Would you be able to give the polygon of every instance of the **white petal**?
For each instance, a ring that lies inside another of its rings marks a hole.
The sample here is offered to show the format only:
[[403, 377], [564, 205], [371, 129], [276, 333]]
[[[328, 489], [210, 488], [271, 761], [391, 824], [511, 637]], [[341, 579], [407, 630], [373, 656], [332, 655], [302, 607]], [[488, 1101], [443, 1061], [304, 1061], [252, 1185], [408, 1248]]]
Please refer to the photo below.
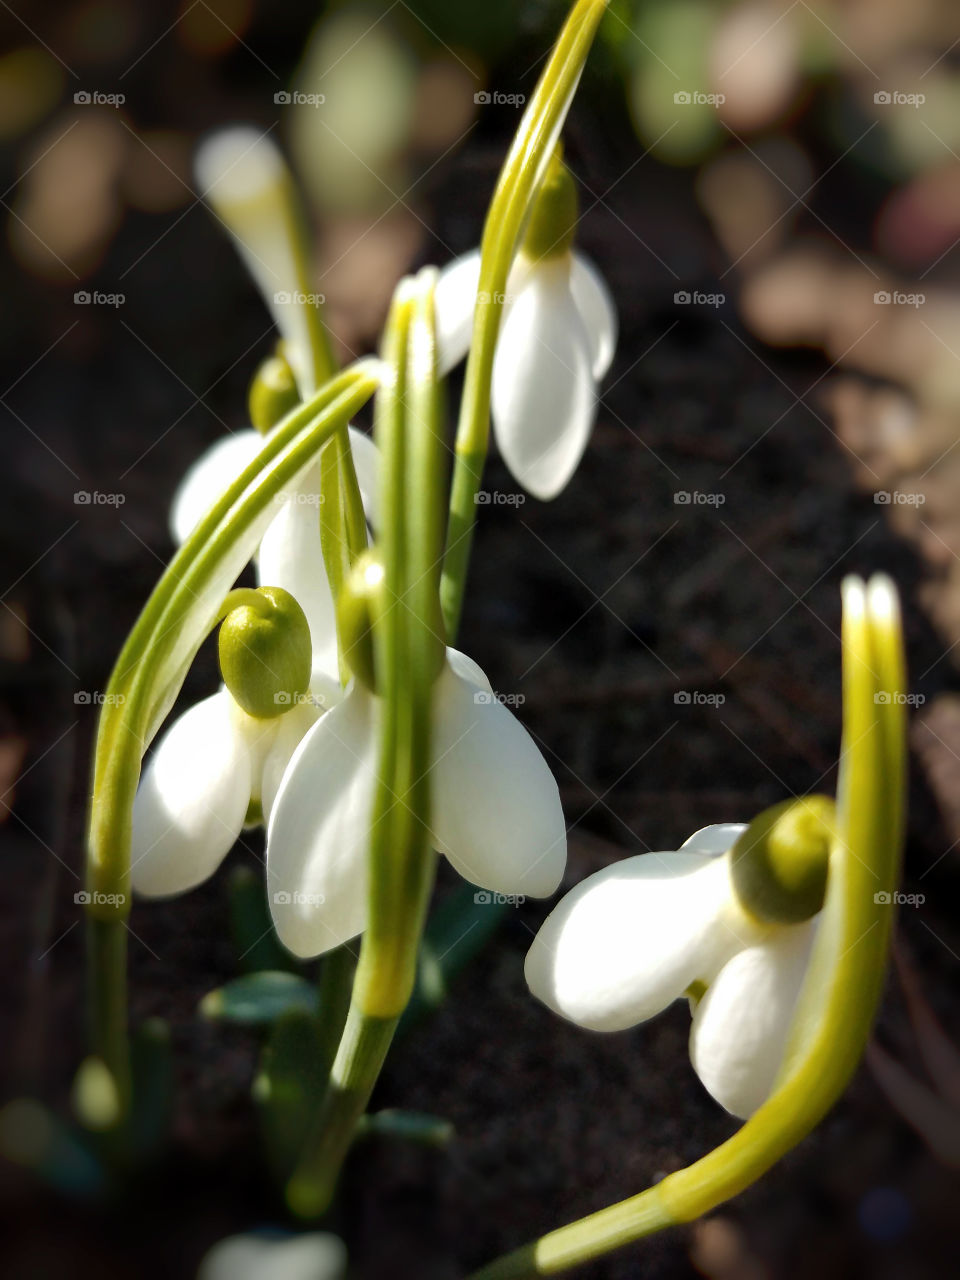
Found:
[[251, 462], [264, 443], [263, 437], [254, 429], [245, 429], [228, 435], [216, 441], [188, 470], [174, 495], [170, 515], [170, 528], [174, 542], [178, 545], [183, 543], [200, 520], [229, 486]]
[[728, 852], [741, 834], [747, 829], [747, 824], [731, 823], [722, 823], [707, 826], [698, 830], [685, 841], [681, 847], [683, 851], [715, 856], [722, 855]]
[[331, 673], [337, 670], [335, 610], [323, 560], [319, 521], [319, 465], [313, 465], [295, 487], [278, 496], [278, 512], [265, 532], [260, 546], [258, 578], [262, 585], [282, 587], [294, 596], [304, 611], [310, 630], [315, 662]]
[[134, 803], [132, 838], [132, 885], [137, 892], [153, 896], [173, 895], [191, 889], [211, 876], [239, 836], [250, 798], [251, 776], [249, 752], [232, 721], [232, 699], [224, 689], [187, 710], [163, 735], [143, 775]]
[[311, 1232], [284, 1239], [276, 1240], [251, 1234], [236, 1235], [220, 1241], [205, 1255], [197, 1274], [197, 1280], [342, 1280], [346, 1272], [347, 1254], [342, 1241], [331, 1233]]
[[463, 358], [469, 347], [479, 284], [480, 250], [475, 250], [455, 259], [441, 270], [436, 284], [435, 297], [437, 335], [437, 360], [440, 374], [445, 375]]
[[379, 499], [379, 452], [372, 438], [350, 426], [349, 435], [354, 465], [368, 523], [375, 531], [379, 525], [378, 503]]
[[615, 353], [618, 331], [618, 320], [614, 302], [605, 282], [596, 267], [582, 255], [574, 254], [570, 277], [570, 287], [590, 342], [593, 376], [598, 383], [604, 376], [609, 368]]
[[566, 856], [565, 826], [557, 784], [536, 744], [517, 719], [490, 691], [489, 684], [470, 677], [473, 664], [457, 653], [436, 682], [433, 720], [432, 831], [437, 847], [467, 880], [499, 893], [544, 897], [554, 892], [562, 879]]
[[308, 695], [298, 706], [278, 717], [275, 735], [263, 761], [259, 779], [259, 791], [264, 818], [269, 819], [284, 774], [299, 744], [321, 715], [343, 701], [343, 691], [338, 681], [315, 669]]
[[340, 705], [321, 717], [301, 742], [283, 776], [268, 826], [267, 855], [268, 896], [274, 923], [281, 941], [289, 950], [302, 957], [318, 955], [356, 936], [365, 927], [367, 912], [367, 856], [377, 760], [375, 699], [360, 686], [354, 686]]
[[554, 497], [566, 486], [580, 460], [592, 430], [596, 406], [596, 389], [592, 371], [589, 339], [569, 288], [569, 260], [561, 258], [541, 263], [530, 273], [507, 311], [495, 354], [492, 389], [492, 406], [494, 429], [499, 448], [512, 474], [526, 490], [545, 501]]
[[747, 920], [733, 898], [728, 861], [688, 852], [649, 853], [617, 862], [588, 877], [564, 897], [542, 926], [526, 959], [525, 973], [532, 993], [559, 1014], [583, 1026], [602, 1031], [622, 1030], [657, 1014], [696, 981], [709, 981], [732, 954], [758, 937], [758, 929]]
[[293, 198], [290, 174], [279, 150], [265, 132], [249, 126], [234, 126], [213, 134], [202, 143], [196, 155], [196, 175], [203, 195], [231, 232], [236, 246], [287, 344], [287, 354], [304, 399], [315, 391], [308, 320], [306, 301], [292, 301], [304, 287], [294, 237], [291, 203]]
[[696, 1072], [712, 1097], [733, 1114], [746, 1119], [769, 1097], [784, 1054], [788, 1031], [807, 966], [814, 930], [810, 924], [778, 928], [769, 939], [739, 952], [721, 970], [695, 1008], [690, 1040], [690, 1055]]

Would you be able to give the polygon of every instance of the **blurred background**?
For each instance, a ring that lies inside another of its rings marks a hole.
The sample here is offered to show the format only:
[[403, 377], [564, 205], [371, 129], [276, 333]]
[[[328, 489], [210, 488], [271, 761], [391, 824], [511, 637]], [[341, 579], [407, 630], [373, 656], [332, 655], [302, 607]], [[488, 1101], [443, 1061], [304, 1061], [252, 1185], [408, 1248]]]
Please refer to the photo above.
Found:
[[[462, 642], [518, 708], [558, 776], [572, 834], [568, 884], [625, 853], [672, 848], [705, 823], [744, 819], [787, 795], [834, 788], [839, 734], [839, 581], [845, 572], [891, 571], [904, 595], [911, 672], [912, 816], [896, 960], [869, 1060], [829, 1120], [758, 1187], [710, 1219], [582, 1270], [594, 1280], [942, 1276], [955, 1273], [960, 1156], [960, 921], [960, 87], [960, 14], [953, 0], [612, 0], [566, 130], [566, 158], [581, 186], [580, 248], [600, 266], [619, 304], [622, 335], [585, 462], [560, 500], [483, 507]], [[169, 1021], [175, 1076], [170, 1132], [152, 1160], [113, 1187], [70, 1125], [69, 1087], [83, 1048], [82, 930], [76, 902], [95, 706], [119, 647], [171, 552], [166, 513], [179, 477], [208, 444], [245, 423], [246, 385], [274, 338], [264, 308], [192, 181], [191, 152], [206, 130], [241, 120], [270, 130], [292, 161], [312, 212], [317, 286], [342, 359], [373, 350], [399, 275], [475, 247], [501, 161], [565, 9], [551, 0], [401, 0], [323, 5], [296, 0], [16, 1], [0, 6], [0, 377], [4, 464], [0, 473], [0, 955], [3, 973], [0, 1198], [3, 1276], [192, 1277], [209, 1246], [231, 1232], [290, 1225], [266, 1173], [251, 1092], [264, 1030], [199, 1012], [202, 997], [239, 973], [236, 900], [255, 880], [261, 842], [249, 835], [217, 878], [181, 902], [135, 908], [130, 937], [132, 1018]], [[347, 1239], [356, 1277], [452, 1278], [542, 1231], [629, 1194], [716, 1144], [734, 1126], [701, 1091], [686, 1056], [686, 1009], [624, 1034], [599, 1038], [560, 1023], [526, 996], [521, 961], [547, 905], [505, 910], [496, 937], [464, 958], [449, 999], [396, 1048], [375, 1101], [440, 1114], [456, 1127], [444, 1150], [371, 1139], [354, 1155], [332, 1226]], [[208, 646], [186, 682], [184, 702], [213, 690], [217, 670]], [[514, 489], [495, 457], [489, 487]]]

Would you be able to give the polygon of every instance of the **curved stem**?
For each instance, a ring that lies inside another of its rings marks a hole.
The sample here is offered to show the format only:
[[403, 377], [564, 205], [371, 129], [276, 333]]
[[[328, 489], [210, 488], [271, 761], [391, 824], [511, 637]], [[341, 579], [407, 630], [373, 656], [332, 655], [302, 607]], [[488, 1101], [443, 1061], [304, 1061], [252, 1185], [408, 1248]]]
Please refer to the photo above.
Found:
[[481, 246], [481, 264], [473, 334], [468, 358], [455, 447], [455, 458], [441, 593], [442, 606], [448, 637], [456, 636], [462, 605], [476, 516], [476, 502], [488, 447], [491, 384], [494, 358], [508, 276], [531, 205], [558, 140], [607, 0], [577, 0], [566, 20], [524, 115], [503, 167], [485, 222]]
[[875, 578], [867, 589], [856, 579], [845, 583], [843, 631], [843, 696], [844, 718], [837, 831], [832, 851], [829, 881], [815, 946], [791, 1029], [785, 1060], [772, 1095], [731, 1138], [694, 1163], [637, 1195], [552, 1232], [478, 1270], [470, 1280], [515, 1280], [560, 1272], [665, 1228], [695, 1219], [746, 1189], [814, 1128], [843, 1092], [860, 1058], [870, 1030], [885, 970], [891, 918], [890, 898], [898, 880], [902, 844], [905, 785], [905, 729], [902, 695], [906, 685], [898, 614], [892, 585]]

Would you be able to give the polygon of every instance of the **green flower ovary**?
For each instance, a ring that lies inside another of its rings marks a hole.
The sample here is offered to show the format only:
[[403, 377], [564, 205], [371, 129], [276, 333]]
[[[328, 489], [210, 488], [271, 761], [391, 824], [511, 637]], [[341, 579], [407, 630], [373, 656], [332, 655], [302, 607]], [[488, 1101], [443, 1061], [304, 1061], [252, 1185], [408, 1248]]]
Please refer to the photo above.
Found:
[[229, 613], [221, 626], [218, 643], [220, 666], [224, 681], [237, 704], [250, 715], [262, 719], [273, 718], [291, 709], [308, 692], [312, 666], [312, 648], [308, 623], [301, 607], [291, 594], [279, 587], [260, 587], [256, 593], [262, 605], [245, 604]]
[[824, 900], [835, 817], [835, 803], [826, 796], [813, 795], [801, 799], [784, 802], [765, 811], [755, 818], [737, 840], [731, 851], [731, 871], [734, 888], [742, 906], [757, 919], [766, 923], [795, 924], [811, 918], [819, 912]]

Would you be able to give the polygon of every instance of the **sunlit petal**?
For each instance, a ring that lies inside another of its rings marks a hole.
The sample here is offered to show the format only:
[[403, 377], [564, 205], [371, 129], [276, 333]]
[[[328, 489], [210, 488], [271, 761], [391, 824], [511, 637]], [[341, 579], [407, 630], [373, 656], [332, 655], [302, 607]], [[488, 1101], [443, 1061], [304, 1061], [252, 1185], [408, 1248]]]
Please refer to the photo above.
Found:
[[782, 1061], [791, 1020], [808, 963], [814, 928], [809, 924], [777, 928], [768, 939], [738, 952], [721, 970], [695, 1008], [690, 1038], [690, 1057], [700, 1079], [713, 1098], [734, 1115], [746, 1119], [769, 1097]]
[[734, 952], [758, 938], [758, 929], [744, 915], [733, 898], [728, 861], [690, 852], [648, 853], [614, 863], [584, 880], [563, 898], [541, 928], [526, 959], [526, 977], [532, 993], [562, 1016], [591, 1029], [612, 1031], [629, 1027], [658, 1013], [696, 981], [709, 981]]
[[248, 747], [233, 722], [232, 700], [225, 689], [190, 708], [172, 724], [160, 740], [143, 775], [134, 803], [132, 833], [132, 881], [135, 891], [155, 897], [186, 892], [211, 876], [239, 836], [251, 794], [251, 767]]
[[435, 688], [431, 826], [436, 844], [463, 877], [490, 890], [511, 895], [548, 896], [559, 887], [567, 855], [565, 825], [556, 782], [533, 739], [509, 710], [492, 693], [484, 675], [465, 655], [454, 654]]

